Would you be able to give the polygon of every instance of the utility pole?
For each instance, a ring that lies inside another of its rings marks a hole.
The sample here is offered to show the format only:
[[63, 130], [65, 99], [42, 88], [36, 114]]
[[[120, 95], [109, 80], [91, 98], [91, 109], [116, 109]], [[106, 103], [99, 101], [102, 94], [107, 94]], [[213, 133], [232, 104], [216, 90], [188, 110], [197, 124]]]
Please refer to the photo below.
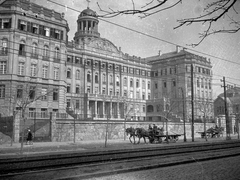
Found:
[[192, 124], [191, 122], [192, 130], [192, 142], [194, 142], [194, 90], [193, 75], [193, 64], [191, 64], [191, 96], [192, 110]]
[[227, 140], [231, 139], [230, 135], [229, 120], [228, 112], [227, 103], [226, 90], [225, 77], [222, 78], [224, 79], [220, 81], [223, 81], [224, 94], [224, 98], [225, 112], [226, 126], [226, 140]]
[[186, 122], [185, 113], [185, 99], [184, 92], [182, 87], [180, 87], [180, 88], [182, 92], [183, 108], [183, 116], [184, 130], [184, 142], [188, 141], [187, 140], [186, 137], [186, 133], [185, 120]]

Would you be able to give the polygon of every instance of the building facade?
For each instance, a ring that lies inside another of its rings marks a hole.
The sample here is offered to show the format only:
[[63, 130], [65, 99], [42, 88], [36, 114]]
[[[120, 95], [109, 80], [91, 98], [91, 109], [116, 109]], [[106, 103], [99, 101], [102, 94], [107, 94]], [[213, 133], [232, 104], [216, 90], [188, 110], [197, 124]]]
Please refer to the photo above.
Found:
[[[0, 3], [0, 40], [1, 50], [0, 59], [0, 92], [1, 114], [12, 115], [14, 111], [19, 110], [24, 107], [29, 116], [35, 112], [42, 114], [53, 112], [63, 113], [67, 112], [74, 117], [81, 119], [102, 120], [109, 118], [113, 120], [158, 120], [165, 117], [178, 121], [183, 119], [183, 112], [190, 117], [191, 64], [194, 68], [194, 95], [196, 102], [205, 102], [212, 103], [212, 83], [211, 62], [205, 58], [195, 55], [184, 50], [169, 53], [147, 58], [141, 58], [124, 53], [110, 41], [101, 37], [98, 28], [99, 21], [96, 12], [88, 8], [82, 11], [78, 17], [75, 38], [69, 42], [67, 34], [69, 32], [68, 23], [64, 18], [64, 14], [59, 13], [25, 0], [5, 0]], [[203, 116], [199, 110], [195, 107], [195, 117]], [[183, 102], [186, 110], [183, 110]]]

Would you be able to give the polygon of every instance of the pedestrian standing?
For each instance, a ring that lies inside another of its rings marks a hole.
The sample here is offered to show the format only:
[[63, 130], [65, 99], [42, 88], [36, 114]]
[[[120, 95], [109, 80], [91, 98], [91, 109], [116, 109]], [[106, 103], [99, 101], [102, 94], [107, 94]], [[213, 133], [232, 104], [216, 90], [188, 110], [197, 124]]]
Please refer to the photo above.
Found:
[[32, 133], [30, 129], [28, 129], [27, 140], [27, 146], [29, 144], [33, 144], [33, 137]]

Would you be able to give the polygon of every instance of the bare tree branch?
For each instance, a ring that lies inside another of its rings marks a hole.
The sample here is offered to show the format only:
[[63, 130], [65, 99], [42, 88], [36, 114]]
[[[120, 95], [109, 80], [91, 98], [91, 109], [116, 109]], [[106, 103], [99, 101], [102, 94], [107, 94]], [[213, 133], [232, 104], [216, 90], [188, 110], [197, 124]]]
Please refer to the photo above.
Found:
[[[240, 21], [238, 21], [239, 17], [239, 12], [240, 10], [235, 8], [236, 4], [239, 3], [238, 0], [214, 0], [207, 3], [203, 9], [203, 14], [198, 16], [175, 20], [178, 22], [178, 26], [173, 27], [173, 29], [177, 29], [184, 26], [188, 26], [201, 23], [206, 25], [206, 29], [202, 32], [198, 34], [200, 39], [198, 43], [187, 44], [195, 47], [202, 43], [208, 36], [221, 33], [237, 33], [240, 29]], [[145, 18], [157, 13], [162, 13], [162, 12], [173, 8], [183, 2], [182, 0], [178, 0], [173, 4], [167, 4], [168, 0], [150, 0], [144, 5], [138, 8], [136, 8], [134, 0], [130, 0], [132, 1], [132, 9], [116, 10], [110, 9], [112, 10], [103, 10], [99, 4], [97, 3], [100, 10], [103, 14], [98, 17], [109, 18], [115, 17], [119, 15], [128, 15], [132, 14], [133, 15], [138, 14], [140, 18]], [[227, 30], [225, 30], [225, 27], [219, 28], [216, 23], [218, 21], [226, 17], [230, 18], [229, 19], [229, 25]], [[232, 14], [237, 17], [230, 17], [230, 14]]]

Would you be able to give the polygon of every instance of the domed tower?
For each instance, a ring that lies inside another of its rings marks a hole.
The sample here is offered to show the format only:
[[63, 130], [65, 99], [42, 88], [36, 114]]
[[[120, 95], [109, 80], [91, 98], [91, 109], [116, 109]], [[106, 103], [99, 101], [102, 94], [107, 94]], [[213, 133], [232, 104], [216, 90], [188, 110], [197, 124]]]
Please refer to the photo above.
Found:
[[77, 33], [76, 31], [74, 39], [76, 43], [79, 43], [79, 39], [81, 39], [83, 37], [100, 37], [100, 33], [98, 31], [98, 23], [99, 23], [96, 12], [95, 12], [88, 7], [87, 9], [83, 10], [79, 16], [78, 15], [77, 26]]

